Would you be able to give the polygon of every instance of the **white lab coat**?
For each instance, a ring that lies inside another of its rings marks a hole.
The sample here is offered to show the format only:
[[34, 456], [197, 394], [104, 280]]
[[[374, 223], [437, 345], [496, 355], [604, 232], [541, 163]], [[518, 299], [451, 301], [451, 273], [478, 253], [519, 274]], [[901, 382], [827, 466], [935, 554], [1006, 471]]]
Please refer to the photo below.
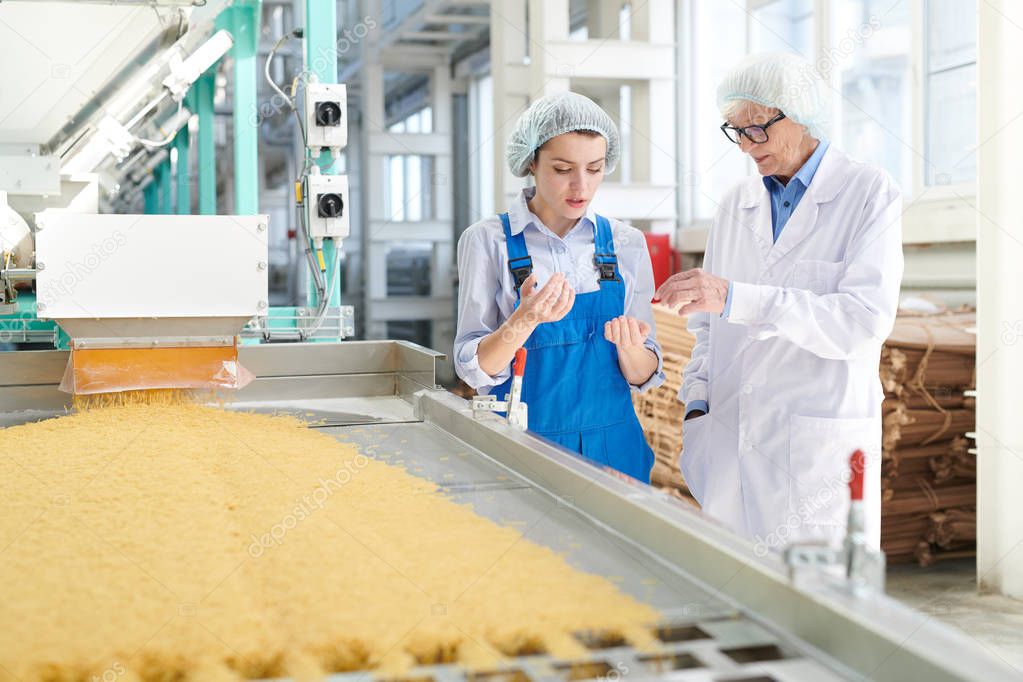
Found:
[[726, 194], [718, 210], [707, 244], [704, 270], [734, 283], [729, 318], [704, 313], [692, 315], [688, 326], [697, 339], [680, 394], [682, 401], [707, 400], [709, 415], [683, 422], [682, 474], [705, 513], [755, 541], [759, 553], [782, 549], [792, 541], [823, 540], [836, 544], [844, 535], [849, 503], [849, 457], [856, 448], [866, 454], [865, 497], [867, 537], [876, 548], [880, 540], [880, 469], [882, 389], [879, 378], [879, 351], [893, 327], [903, 269], [900, 194], [885, 171], [851, 160], [831, 145], [776, 244], [772, 242], [771, 201], [760, 176], [746, 179]]

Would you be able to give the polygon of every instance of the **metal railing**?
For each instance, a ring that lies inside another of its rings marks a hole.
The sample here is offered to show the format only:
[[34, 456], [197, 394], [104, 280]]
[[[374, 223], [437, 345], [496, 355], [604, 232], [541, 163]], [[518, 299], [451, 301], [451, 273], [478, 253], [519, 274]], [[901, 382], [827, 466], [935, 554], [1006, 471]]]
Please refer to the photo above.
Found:
[[246, 324], [241, 333], [242, 337], [285, 341], [289, 340], [342, 339], [349, 339], [355, 336], [354, 311], [353, 306], [331, 306], [326, 309], [321, 321], [317, 324], [314, 308], [276, 308], [271, 310], [268, 316], [254, 317]]

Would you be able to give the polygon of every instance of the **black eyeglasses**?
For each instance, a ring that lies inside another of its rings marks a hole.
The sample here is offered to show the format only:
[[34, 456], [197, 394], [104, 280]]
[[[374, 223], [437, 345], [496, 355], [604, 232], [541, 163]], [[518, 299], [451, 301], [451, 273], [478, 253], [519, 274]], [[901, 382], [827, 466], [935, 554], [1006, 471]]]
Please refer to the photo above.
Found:
[[727, 122], [721, 125], [720, 128], [727, 138], [735, 144], [739, 144], [743, 135], [752, 142], [757, 144], [767, 142], [769, 138], [767, 130], [770, 126], [786, 117], [784, 113], [780, 113], [762, 125], [753, 125], [740, 128], [729, 125]]

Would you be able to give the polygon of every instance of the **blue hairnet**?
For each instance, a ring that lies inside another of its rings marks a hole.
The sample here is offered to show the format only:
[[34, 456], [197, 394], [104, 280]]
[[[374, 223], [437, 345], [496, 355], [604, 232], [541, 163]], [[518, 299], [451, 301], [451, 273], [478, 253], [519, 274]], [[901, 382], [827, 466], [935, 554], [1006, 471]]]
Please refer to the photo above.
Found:
[[606, 138], [605, 173], [612, 173], [619, 159], [620, 143], [618, 129], [609, 115], [594, 102], [585, 96], [571, 92], [563, 92], [539, 98], [520, 116], [507, 146], [506, 159], [512, 173], [518, 177], [526, 176], [537, 149], [554, 137], [569, 132], [584, 130], [594, 131]]
[[795, 54], [786, 52], [749, 55], [731, 69], [721, 82], [717, 92], [717, 103], [722, 114], [726, 119], [738, 102], [747, 101], [778, 109], [790, 119], [806, 127], [812, 137], [820, 139], [825, 137], [828, 124], [828, 108], [821, 76], [814, 68]]

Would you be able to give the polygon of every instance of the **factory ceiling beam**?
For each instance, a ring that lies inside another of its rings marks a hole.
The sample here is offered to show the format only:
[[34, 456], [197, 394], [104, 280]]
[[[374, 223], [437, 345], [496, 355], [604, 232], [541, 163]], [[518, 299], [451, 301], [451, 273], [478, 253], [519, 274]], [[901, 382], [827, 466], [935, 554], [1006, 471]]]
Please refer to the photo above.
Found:
[[258, 122], [257, 99], [257, 54], [261, 13], [261, 0], [240, 0], [220, 14], [217, 20], [217, 27], [227, 29], [235, 42], [229, 54], [233, 59], [233, 89], [234, 177], [235, 213], [242, 215], [255, 215], [259, 207]]
[[[442, 50], [447, 59], [463, 44], [475, 41], [480, 37], [481, 33], [485, 34], [489, 25], [489, 14], [445, 13], [452, 8], [462, 8], [489, 9], [489, 4], [485, 2], [454, 2], [450, 0], [426, 0], [420, 7], [402, 19], [394, 26], [390, 27], [377, 43], [373, 58], [378, 59], [383, 58], [390, 50], [408, 45], [420, 45], [424, 42], [432, 42], [443, 43]], [[429, 29], [430, 25], [460, 25], [471, 27], [464, 31], [438, 31]]]

